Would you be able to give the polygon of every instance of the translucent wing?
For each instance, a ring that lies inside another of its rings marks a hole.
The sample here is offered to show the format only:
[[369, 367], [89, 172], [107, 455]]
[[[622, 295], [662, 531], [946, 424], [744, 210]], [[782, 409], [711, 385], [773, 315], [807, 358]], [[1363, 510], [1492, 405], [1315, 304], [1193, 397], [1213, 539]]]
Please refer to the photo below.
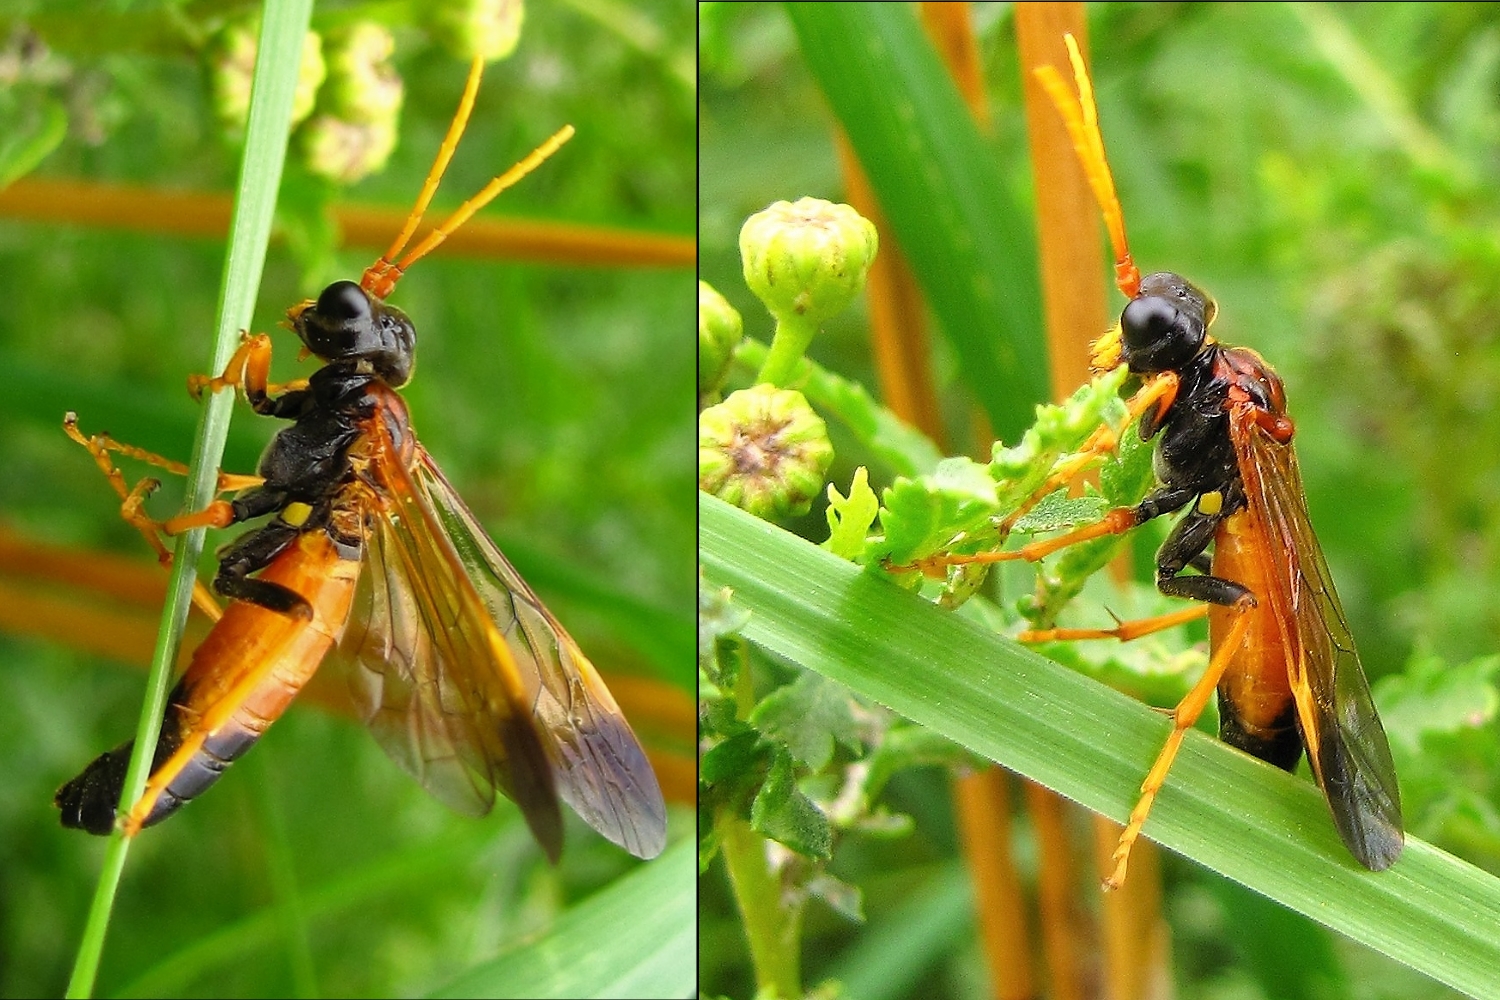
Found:
[[[640, 746], [593, 666], [488, 538], [420, 444], [408, 465], [400, 462], [384, 431], [377, 430], [376, 491], [373, 508], [385, 508], [370, 529], [364, 576], [339, 654], [352, 664], [355, 693], [377, 738], [392, 757], [447, 803], [467, 812], [487, 810], [495, 786], [513, 797], [529, 788], [537, 810], [544, 810], [543, 789], [555, 816], [557, 794], [601, 834], [640, 857], [654, 857], [665, 844], [665, 810], [655, 778]], [[531, 810], [518, 798], [536, 830]]]
[[1295, 454], [1290, 442], [1279, 442], [1254, 422], [1252, 408], [1239, 407], [1231, 412], [1231, 432], [1252, 518], [1268, 540], [1265, 574], [1271, 592], [1265, 595], [1280, 626], [1288, 657], [1288, 671], [1310, 764], [1329, 804], [1340, 836], [1357, 859], [1371, 870], [1383, 870], [1395, 860], [1403, 846], [1402, 820], [1394, 764], [1333, 581], [1310, 522]]
[[562, 799], [600, 834], [639, 857], [650, 858], [660, 853], [665, 843], [665, 808], [656, 777], [639, 743], [597, 671], [570, 636], [492, 542], [420, 444], [412, 476], [485, 605], [494, 628], [502, 635], [517, 669]]
[[364, 562], [349, 621], [334, 655], [346, 668], [357, 707], [385, 751], [437, 797], [459, 811], [480, 816], [491, 808], [496, 787], [517, 803], [540, 844], [555, 861], [561, 851], [562, 825], [552, 766], [532, 714], [525, 684], [485, 605], [426, 498], [406, 472], [382, 420], [374, 420], [370, 428], [369, 497]]

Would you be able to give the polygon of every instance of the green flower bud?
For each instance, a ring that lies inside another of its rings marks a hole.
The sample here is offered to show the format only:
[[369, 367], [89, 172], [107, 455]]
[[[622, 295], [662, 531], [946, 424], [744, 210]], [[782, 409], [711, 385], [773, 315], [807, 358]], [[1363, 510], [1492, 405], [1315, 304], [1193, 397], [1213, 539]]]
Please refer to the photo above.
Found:
[[209, 50], [209, 80], [214, 111], [225, 131], [236, 135], [243, 132], [247, 120], [253, 70], [257, 48], [257, 39], [252, 25], [239, 21], [225, 27], [215, 38]]
[[403, 83], [389, 62], [395, 42], [388, 28], [372, 22], [358, 22], [330, 37], [327, 49], [328, 80], [320, 95], [317, 114], [298, 131], [299, 151], [309, 172], [348, 185], [384, 168], [397, 141], [399, 112], [403, 98]]
[[[234, 22], [218, 33], [208, 50], [209, 81], [215, 113], [225, 131], [234, 137], [242, 134], [247, 122], [252, 80], [258, 44], [255, 21]], [[298, 81], [293, 103], [292, 122], [294, 126], [307, 118], [313, 109], [318, 91], [326, 75], [321, 36], [310, 30], [304, 38]]]
[[317, 94], [326, 77], [326, 64], [324, 60], [322, 38], [317, 32], [309, 31], [304, 40], [298, 79], [294, 96], [291, 122], [294, 126], [307, 119], [314, 109]]
[[358, 22], [330, 40], [328, 56], [328, 83], [320, 109], [347, 122], [389, 124], [393, 130], [403, 99], [403, 83], [389, 62], [396, 44], [388, 28], [373, 22]]
[[878, 250], [876, 227], [850, 207], [813, 198], [803, 198], [794, 203], [779, 201], [746, 220], [739, 237], [745, 281], [778, 320], [798, 317], [815, 326], [842, 311], [863, 288], [869, 268]]
[[351, 184], [383, 168], [396, 144], [397, 132], [395, 121], [358, 123], [346, 121], [329, 114], [318, 114], [298, 131], [299, 148], [304, 166], [312, 173], [343, 184]]
[[700, 398], [708, 397], [718, 392], [728, 372], [734, 351], [743, 336], [742, 319], [736, 310], [710, 285], [700, 280], [698, 284], [698, 389]]
[[762, 385], [732, 393], [726, 400], [701, 412], [699, 419], [699, 488], [764, 519], [775, 520], [805, 514], [822, 489], [833, 452], [826, 425], [799, 392]]
[[461, 59], [468, 61], [478, 57], [489, 63], [511, 55], [518, 43], [524, 16], [523, 0], [444, 0], [428, 6], [428, 26], [435, 40]]

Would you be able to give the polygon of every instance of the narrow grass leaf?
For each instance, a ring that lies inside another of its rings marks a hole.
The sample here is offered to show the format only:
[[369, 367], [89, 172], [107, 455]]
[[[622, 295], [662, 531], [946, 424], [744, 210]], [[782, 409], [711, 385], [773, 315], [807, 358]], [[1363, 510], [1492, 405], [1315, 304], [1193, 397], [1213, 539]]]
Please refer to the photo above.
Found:
[[691, 996], [696, 986], [696, 849], [693, 840], [683, 839], [660, 856], [563, 914], [541, 938], [522, 943], [468, 973], [433, 995], [438, 997], [547, 998], [638, 998]]
[[[750, 615], [742, 634], [777, 655], [824, 674], [975, 751], [1120, 822], [1136, 798], [1136, 789], [1166, 739], [1171, 723], [1154, 711], [884, 580], [707, 495], [700, 495], [700, 550], [705, 586], [731, 588], [733, 604]], [[1500, 880], [1409, 835], [1403, 857], [1383, 874], [1364, 871], [1341, 845], [1319, 791], [1308, 779], [1286, 774], [1197, 732], [1190, 731], [1144, 831], [1151, 839], [1473, 997], [1492, 997], [1500, 974]]]
[[[310, 18], [311, 0], [267, 0], [263, 14], [247, 130], [226, 258], [210, 371], [220, 373], [236, 347], [238, 332], [249, 326], [261, 275], [285, 154], [303, 41]], [[178, 537], [167, 599], [122, 800], [126, 805], [136, 800], [144, 789], [160, 726], [160, 719], [186, 622], [204, 531], [200, 529]], [[130, 842], [117, 831], [111, 838], [67, 993], [70, 998], [92, 994], [115, 894]], [[232, 393], [216, 393], [208, 399], [192, 453], [185, 504], [187, 510], [200, 510], [212, 500], [233, 402]]]

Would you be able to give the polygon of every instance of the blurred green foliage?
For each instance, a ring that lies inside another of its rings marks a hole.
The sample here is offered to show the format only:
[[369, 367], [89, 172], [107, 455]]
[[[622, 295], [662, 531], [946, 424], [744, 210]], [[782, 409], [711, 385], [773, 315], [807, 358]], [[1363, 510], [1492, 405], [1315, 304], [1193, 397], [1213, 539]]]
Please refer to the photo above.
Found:
[[[601, 667], [691, 685], [695, 511], [691, 505], [692, 277], [687, 268], [587, 267], [468, 259], [441, 250], [412, 270], [392, 299], [414, 318], [421, 336], [419, 372], [406, 395], [423, 441], [499, 543]], [[98, 983], [101, 995], [391, 995], [432, 991], [633, 867], [632, 861], [571, 818], [563, 865], [550, 869], [508, 803], [483, 822], [452, 816], [394, 767], [356, 723], [295, 707], [213, 792], [140, 840], [130, 857]], [[147, 557], [92, 462], [60, 433], [63, 412], [78, 410], [82, 427], [185, 459], [197, 417], [184, 380], [205, 367], [223, 258], [220, 242], [0, 220], [0, 369], [0, 517], [8, 527], [47, 542]], [[579, 134], [548, 166], [504, 196], [488, 213], [690, 236], [694, 230], [694, 99], [680, 68], [692, 49], [692, 7], [677, 0], [645, 0], [628, 8], [581, 1], [530, 7], [517, 54], [488, 68], [471, 124], [435, 204], [440, 215], [567, 121]], [[5, 93], [0, 113], [66, 108], [68, 135], [42, 162], [37, 175], [193, 190], [229, 190], [239, 156], [216, 123], [196, 46], [242, 5], [30, 5], [31, 33], [8, 8], [0, 35], [0, 63], [29, 81]], [[56, 786], [134, 730], [143, 674], [43, 642], [0, 637], [0, 758], [7, 762], [0, 823], [0, 996], [57, 994], [66, 980], [103, 842], [61, 830], [49, 800]], [[355, 276], [379, 251], [335, 248], [323, 210], [338, 200], [408, 208], [454, 111], [468, 66], [432, 43], [406, 6], [359, 2], [313, 13], [315, 29], [377, 17], [396, 34], [395, 66], [407, 86], [398, 145], [385, 172], [345, 191], [290, 165], [278, 218], [286, 239], [272, 247], [254, 326], [274, 333], [276, 380], [305, 375], [291, 336], [275, 329], [286, 308], [336, 277]], [[224, 467], [248, 472], [277, 425], [239, 407]], [[150, 508], [164, 517], [181, 497], [170, 482]]]
[[[1183, 272], [1219, 300], [1218, 338], [1260, 350], [1285, 378], [1311, 511], [1390, 730], [1413, 832], [1494, 871], [1500, 870], [1500, 766], [1492, 654], [1500, 631], [1500, 409], [1500, 112], [1500, 11], [1486, 5], [1091, 4], [1090, 44], [1102, 126], [1136, 257], [1143, 269]], [[786, 13], [774, 5], [704, 4], [701, 26], [701, 274], [744, 315], [746, 338], [767, 339], [770, 323], [740, 281], [736, 237], [741, 220], [776, 199], [843, 197], [829, 108], [805, 63]], [[916, 819], [907, 841], [844, 840], [827, 870], [863, 892], [866, 927], [813, 905], [804, 916], [805, 983], [861, 968], [896, 918], [924, 928], [921, 953], [903, 952], [907, 975], [859, 976], [862, 997], [984, 995], [984, 976], [972, 925], [948, 917], [954, 836], [945, 784], [919, 772], [895, 776], [889, 806]], [[1167, 872], [1179, 996], [1448, 996], [1442, 989], [1293, 915], [1262, 916], [1263, 901], [1195, 867], [1175, 862]], [[975, 5], [993, 122], [986, 145], [1016, 202], [1029, 206], [1032, 193], [1010, 5]], [[738, 996], [752, 992], [741, 933], [724, 880], [714, 871], [703, 880], [704, 991]], [[865, 318], [857, 308], [828, 323], [809, 353], [822, 369], [874, 386]], [[862, 437], [842, 438], [830, 479], [840, 485], [865, 464], [877, 493], [903, 473]], [[975, 392], [944, 338], [933, 338], [949, 427], [965, 427]], [[1148, 571], [1159, 535], [1144, 530], [1136, 540], [1136, 566]], [[793, 528], [819, 542], [827, 532], [818, 507]], [[919, 887], [932, 887], [933, 908], [914, 912]], [[960, 440], [957, 451], [983, 455], [990, 443]]]

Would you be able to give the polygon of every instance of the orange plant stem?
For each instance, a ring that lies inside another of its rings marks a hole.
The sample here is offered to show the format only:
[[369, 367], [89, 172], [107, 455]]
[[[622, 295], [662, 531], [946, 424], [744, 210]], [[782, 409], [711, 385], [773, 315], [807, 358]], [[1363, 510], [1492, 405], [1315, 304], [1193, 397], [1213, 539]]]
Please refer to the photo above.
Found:
[[[1055, 398], [1063, 398], [1088, 379], [1089, 344], [1109, 326], [1105, 306], [1107, 266], [1096, 203], [1064, 125], [1032, 69], [1040, 65], [1069, 66], [1063, 35], [1071, 31], [1087, 56], [1087, 30], [1082, 2], [1016, 4], [1016, 24], [1037, 204], [1037, 218], [1044, 307]], [[1142, 843], [1151, 859], [1140, 865], [1121, 891], [1111, 894], [1103, 906], [1104, 984], [1108, 1000], [1139, 1000], [1148, 984], [1167, 982], [1166, 930], [1160, 911], [1160, 874], [1154, 846]], [[1095, 828], [1112, 828], [1117, 839], [1121, 828], [1101, 818]], [[1152, 941], [1164, 943], [1159, 949], [1148, 946]]]
[[1025, 800], [1032, 820], [1039, 856], [1038, 903], [1043, 950], [1046, 956], [1051, 1000], [1082, 1000], [1086, 995], [1081, 965], [1085, 949], [1080, 931], [1085, 922], [1085, 912], [1079, 904], [1073, 851], [1066, 824], [1066, 800], [1029, 780], [1025, 785]]
[[958, 828], [974, 886], [976, 910], [982, 942], [992, 977], [991, 994], [998, 1000], [1033, 1000], [1036, 996], [1026, 906], [1011, 849], [1010, 775], [1001, 768], [994, 767], [957, 779], [954, 792]]
[[[232, 200], [227, 193], [165, 190], [136, 186], [26, 177], [0, 192], [0, 216], [42, 222], [122, 229], [175, 236], [223, 238], [227, 232]], [[556, 222], [488, 217], [476, 219], [448, 238], [444, 248], [451, 254], [589, 265], [687, 267], [696, 264], [696, 238]], [[406, 211], [363, 205], [342, 205], [332, 209], [345, 243], [382, 249], [405, 220]]]

